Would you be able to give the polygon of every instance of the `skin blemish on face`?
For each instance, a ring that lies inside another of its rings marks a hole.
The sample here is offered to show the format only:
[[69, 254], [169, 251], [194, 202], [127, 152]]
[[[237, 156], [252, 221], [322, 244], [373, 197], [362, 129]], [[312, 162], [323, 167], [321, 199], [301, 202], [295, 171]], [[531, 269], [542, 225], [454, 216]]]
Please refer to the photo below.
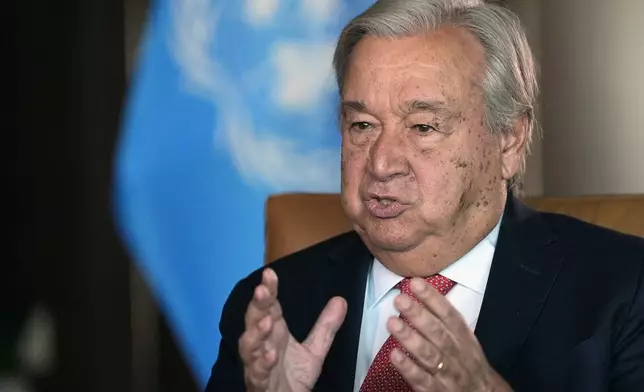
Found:
[[466, 195], [467, 192], [463, 192], [459, 198], [458, 209], [462, 211], [463, 210], [465, 209], [465, 205], [466, 203], [465, 199]]
[[457, 157], [450, 159], [450, 161], [456, 168], [461, 169], [467, 168], [469, 165], [467, 162]]
[[466, 189], [461, 195], [459, 199], [458, 209], [461, 211], [465, 210], [471, 206], [473, 202], [469, 201], [468, 203], [467, 198], [471, 192], [473, 187], [473, 181], [470, 180]]

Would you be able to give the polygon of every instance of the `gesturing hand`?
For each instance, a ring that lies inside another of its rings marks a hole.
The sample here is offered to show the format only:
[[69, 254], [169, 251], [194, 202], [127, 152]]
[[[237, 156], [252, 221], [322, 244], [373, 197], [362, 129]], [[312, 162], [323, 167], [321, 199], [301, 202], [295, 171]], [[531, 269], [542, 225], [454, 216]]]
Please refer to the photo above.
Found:
[[414, 359], [411, 359], [398, 349], [392, 350], [391, 359], [394, 366], [415, 392], [442, 391], [512, 391], [509, 386], [488, 363], [478, 341], [457, 310], [450, 304], [446, 298], [421, 279], [415, 278], [410, 283], [411, 292], [419, 299], [421, 304], [406, 295], [402, 294], [395, 299], [395, 305], [401, 313], [411, 323], [413, 329], [399, 318], [391, 318], [388, 322], [388, 329]]
[[346, 315], [347, 307], [346, 301], [339, 297], [332, 298], [322, 312], [306, 340], [301, 344], [291, 335], [282, 313], [281, 307], [277, 299], [278, 278], [272, 269], [264, 269], [262, 279], [262, 283], [256, 287], [253, 297], [247, 309], [245, 317], [245, 331], [239, 339], [239, 350], [244, 366], [244, 375], [247, 391], [252, 392], [303, 392], [312, 390], [320, 374], [323, 362], [334, 338]]

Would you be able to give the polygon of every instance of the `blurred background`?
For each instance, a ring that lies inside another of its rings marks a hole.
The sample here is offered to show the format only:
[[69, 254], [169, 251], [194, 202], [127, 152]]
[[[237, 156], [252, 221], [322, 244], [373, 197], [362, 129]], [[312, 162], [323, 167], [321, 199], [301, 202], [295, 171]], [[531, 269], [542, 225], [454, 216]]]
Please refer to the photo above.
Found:
[[[17, 78], [7, 78], [14, 89], [16, 128], [6, 145], [10, 160], [12, 239], [0, 273], [0, 391], [201, 391], [217, 353], [219, 311], [233, 284], [263, 263], [263, 203], [268, 194], [293, 191], [338, 192], [339, 140], [334, 124], [335, 94], [330, 66], [334, 40], [343, 24], [370, 4], [369, 0], [74, 0], [61, 1], [22, 0], [16, 3], [14, 43], [17, 55]], [[644, 194], [644, 0], [510, 0], [496, 2], [517, 12], [524, 23], [541, 71], [540, 120], [544, 138], [535, 138], [525, 184], [526, 196]]]

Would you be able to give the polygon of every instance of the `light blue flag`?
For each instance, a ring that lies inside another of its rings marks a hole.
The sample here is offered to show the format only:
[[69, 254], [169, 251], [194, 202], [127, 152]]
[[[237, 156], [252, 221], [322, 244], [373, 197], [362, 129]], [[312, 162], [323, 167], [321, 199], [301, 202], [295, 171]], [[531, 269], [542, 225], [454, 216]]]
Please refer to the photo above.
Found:
[[335, 42], [342, 27], [349, 19], [366, 8], [373, 0], [160, 0], [154, 5], [141, 53], [138, 72], [132, 86], [116, 163], [117, 219], [131, 253], [151, 286], [176, 335], [200, 385], [204, 386], [217, 354], [219, 340], [218, 323], [224, 301], [237, 281], [263, 264], [264, 204], [268, 194], [293, 191], [316, 192], [338, 192], [340, 185], [340, 137], [337, 128], [337, 93], [331, 66]]

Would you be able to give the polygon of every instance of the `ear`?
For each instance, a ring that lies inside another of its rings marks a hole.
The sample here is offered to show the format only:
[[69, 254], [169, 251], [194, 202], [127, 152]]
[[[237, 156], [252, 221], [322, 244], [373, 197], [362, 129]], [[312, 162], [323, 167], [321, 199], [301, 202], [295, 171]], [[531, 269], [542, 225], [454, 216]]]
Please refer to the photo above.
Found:
[[521, 163], [524, 159], [526, 154], [526, 147], [528, 136], [528, 118], [524, 115], [515, 121], [511, 129], [505, 134], [501, 136], [502, 174], [505, 180], [509, 180], [517, 173], [520, 168]]

